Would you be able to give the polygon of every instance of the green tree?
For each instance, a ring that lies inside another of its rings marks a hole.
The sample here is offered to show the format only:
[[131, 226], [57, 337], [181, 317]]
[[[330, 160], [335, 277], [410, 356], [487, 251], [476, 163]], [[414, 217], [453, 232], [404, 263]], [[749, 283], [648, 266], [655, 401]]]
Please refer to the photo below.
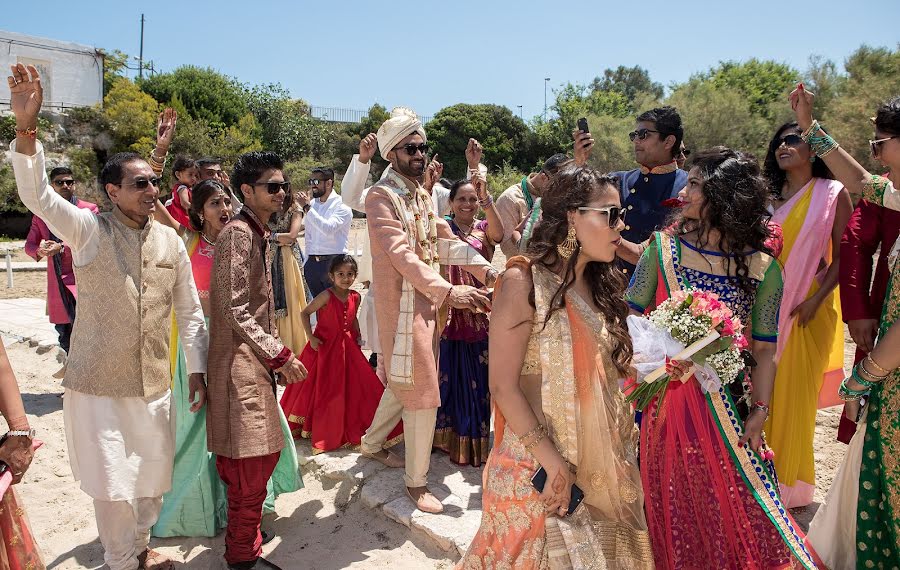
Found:
[[110, 130], [114, 140], [113, 151], [130, 150], [146, 156], [151, 152], [155, 142], [155, 130], [159, 109], [159, 105], [154, 98], [140, 90], [138, 86], [126, 78], [122, 78], [114, 83], [110, 92], [104, 99], [104, 112], [109, 122]]
[[484, 148], [483, 161], [489, 168], [498, 168], [506, 161], [518, 168], [527, 168], [531, 165], [528, 156], [528, 129], [524, 122], [507, 108], [502, 106], [486, 104], [457, 104], [440, 110], [426, 126], [430, 145], [439, 156], [439, 160], [445, 165], [445, 172], [448, 177], [457, 178], [464, 176], [466, 167], [465, 150], [469, 138], [476, 138]]
[[707, 72], [693, 76], [691, 82], [699, 80], [711, 82], [715, 87], [731, 89], [741, 94], [749, 103], [751, 112], [771, 120], [775, 118], [771, 115], [772, 103], [778, 101], [784, 101], [800, 77], [800, 73], [788, 65], [773, 61], [753, 58], [745, 62], [726, 61]]
[[634, 167], [634, 159], [633, 146], [627, 135], [634, 128], [634, 122], [632, 117], [618, 117], [607, 115], [597, 115], [589, 114], [587, 117], [595, 143], [589, 161], [591, 167], [601, 172], [609, 172], [621, 170], [627, 170]]
[[[367, 115], [358, 123], [348, 123], [341, 129], [336, 129], [334, 143], [334, 155], [337, 165], [336, 169], [341, 173], [345, 172], [354, 154], [358, 153], [359, 143], [362, 138], [371, 133], [377, 133], [378, 128], [391, 117], [389, 111], [382, 105], [375, 103], [369, 109]], [[387, 162], [383, 160], [377, 151], [370, 166], [370, 174], [376, 180], [387, 166]]]
[[867, 140], [873, 137], [873, 128], [869, 118], [875, 115], [877, 108], [887, 100], [900, 94], [900, 49], [874, 48], [862, 46], [847, 59], [845, 65], [847, 73], [842, 82], [839, 95], [829, 102], [816, 101], [816, 113], [821, 119], [825, 127], [843, 147], [872, 172], [879, 172], [884, 168], [871, 157]]
[[639, 93], [647, 93], [657, 100], [662, 99], [664, 92], [663, 85], [652, 81], [648, 71], [640, 66], [628, 67], [620, 65], [615, 69], [606, 69], [602, 77], [596, 77], [590, 85], [592, 91], [613, 92], [623, 95], [630, 102], [634, 102]]
[[301, 99], [291, 99], [286, 89], [279, 84], [253, 86], [247, 93], [248, 108], [261, 126], [262, 140], [263, 146], [279, 154], [286, 160], [294, 160], [306, 154], [320, 160], [331, 156], [335, 130], [334, 125], [314, 119], [309, 112], [309, 105]]
[[738, 90], [727, 87], [721, 87], [710, 81], [693, 80], [676, 88], [666, 102], [677, 108], [682, 118], [685, 134], [685, 145], [695, 150], [721, 145], [752, 152], [762, 159], [770, 136], [775, 127], [765, 118], [754, 113], [751, 102]]
[[120, 50], [114, 50], [111, 52], [103, 52], [103, 92], [104, 98], [110, 91], [114, 83], [118, 80], [125, 77], [126, 68], [129, 56]]
[[203, 119], [215, 128], [225, 128], [235, 125], [248, 111], [245, 93], [242, 85], [235, 80], [218, 72], [211, 68], [202, 68], [194, 66], [182, 66], [171, 72], [149, 76], [140, 81], [140, 88], [161, 104], [168, 104], [177, 97], [191, 116], [197, 119]]

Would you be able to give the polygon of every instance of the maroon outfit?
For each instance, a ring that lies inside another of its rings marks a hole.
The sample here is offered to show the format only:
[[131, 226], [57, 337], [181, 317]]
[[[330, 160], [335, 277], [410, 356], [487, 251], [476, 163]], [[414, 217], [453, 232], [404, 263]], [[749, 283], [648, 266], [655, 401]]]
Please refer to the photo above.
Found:
[[[64, 247], [60, 253], [48, 259], [47, 274], [47, 310], [50, 322], [54, 324], [66, 324], [72, 322], [63, 302], [59, 285], [55, 270], [55, 264], [59, 263], [62, 282], [71, 293], [73, 297], [77, 297], [75, 278], [72, 265], [72, 255], [69, 247]], [[42, 219], [35, 215], [32, 219], [31, 225], [24, 247], [26, 254], [38, 261], [40, 261], [37, 251], [42, 240], [53, 240], [53, 235], [47, 225]], [[92, 203], [77, 199], [75, 205], [79, 208], [91, 210], [94, 214], [99, 214], [99, 208]]]
[[[900, 232], [900, 211], [890, 210], [866, 201], [862, 200], [853, 212], [841, 239], [841, 258], [839, 279], [841, 302], [844, 322], [860, 319], [880, 319], [890, 276], [887, 257]], [[880, 250], [874, 273], [874, 282], [872, 278], [873, 256], [880, 245]], [[857, 352], [857, 361], [863, 356]]]
[[[844, 322], [861, 319], [879, 319], [884, 305], [890, 274], [887, 258], [894, 243], [900, 234], [900, 211], [891, 210], [861, 199], [852, 214], [842, 236], [839, 287]], [[856, 424], [842, 414], [837, 439], [848, 444], [856, 428]], [[858, 348], [855, 355], [855, 362], [860, 361], [866, 354]], [[880, 246], [880, 251], [875, 267], [873, 280], [873, 256]]]

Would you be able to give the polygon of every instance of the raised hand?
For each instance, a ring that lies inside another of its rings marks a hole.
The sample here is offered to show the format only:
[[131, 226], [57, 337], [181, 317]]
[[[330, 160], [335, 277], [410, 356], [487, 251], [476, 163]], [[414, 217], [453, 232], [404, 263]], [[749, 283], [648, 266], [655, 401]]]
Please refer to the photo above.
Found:
[[377, 149], [377, 137], [375, 133], [369, 133], [360, 141], [359, 148], [359, 161], [364, 164], [367, 164], [374, 156]]
[[795, 114], [798, 125], [802, 130], [806, 130], [811, 125], [813, 120], [812, 111], [815, 94], [805, 88], [804, 83], [798, 83], [797, 87], [790, 94], [790, 100], [791, 106]]
[[310, 203], [309, 196], [307, 192], [303, 191], [298, 191], [295, 196], [295, 201], [299, 207], [304, 208]]
[[436, 153], [426, 168], [423, 185], [426, 190], [430, 193], [435, 185], [441, 177], [443, 172], [443, 164], [438, 161], [438, 156]]
[[177, 112], [171, 108], [166, 108], [159, 114], [157, 126], [157, 148], [160, 150], [168, 150], [174, 136], [177, 119]]
[[589, 132], [585, 133], [578, 129], [573, 130], [574, 148], [574, 159], [577, 166], [584, 166], [587, 162], [591, 154], [592, 149], [594, 145], [594, 140]]
[[479, 172], [478, 171], [472, 176], [471, 181], [475, 189], [478, 200], [482, 202], [486, 201], [489, 197], [486, 178]]
[[483, 154], [483, 147], [476, 139], [470, 138], [466, 147], [465, 154], [468, 168], [474, 170], [478, 170], [479, 164], [481, 163]]
[[16, 129], [22, 129], [36, 128], [37, 123], [37, 117], [42, 105], [43, 93], [39, 72], [33, 65], [26, 66], [20, 63], [11, 66], [11, 75], [7, 77], [10, 90], [10, 107], [16, 118]]

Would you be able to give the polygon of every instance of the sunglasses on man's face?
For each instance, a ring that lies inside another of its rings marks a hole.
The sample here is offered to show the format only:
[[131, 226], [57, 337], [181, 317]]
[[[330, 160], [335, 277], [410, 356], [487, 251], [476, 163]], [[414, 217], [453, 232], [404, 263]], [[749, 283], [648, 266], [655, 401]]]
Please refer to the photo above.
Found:
[[419, 152], [423, 155], [427, 154], [429, 149], [429, 145], [425, 143], [417, 144], [409, 143], [398, 148], [404, 149], [406, 153], [410, 156], [415, 156]]
[[127, 185], [123, 184], [122, 186], [127, 187], [131, 187], [140, 190], [146, 190], [150, 186], [157, 188], [161, 185], [162, 179], [159, 177], [153, 177], [149, 178], [141, 178], [134, 180], [132, 184]]
[[308, 185], [313, 187], [317, 187], [325, 182], [325, 180], [321, 179], [312, 178], [308, 179]]
[[291, 186], [290, 182], [284, 181], [286, 182], [258, 182], [253, 184], [254, 187], [259, 186], [265, 186], [268, 194], [273, 195], [277, 194], [281, 191], [290, 192]]
[[579, 207], [578, 210], [582, 212], [592, 211], [606, 214], [608, 217], [608, 224], [611, 228], [616, 226], [620, 221], [624, 221], [625, 217], [625, 210], [619, 206], [609, 206], [600, 208], [590, 207]]
[[888, 141], [896, 138], [900, 138], [900, 136], [896, 135], [885, 138], [874, 140], [869, 140], [870, 147], [871, 151], [873, 157], [877, 156], [880, 150], [881, 145]]
[[659, 133], [659, 131], [650, 129], [641, 128], [634, 131], [630, 132], [628, 136], [631, 141], [634, 141], [636, 138], [642, 141], [648, 137], [650, 133]]
[[73, 179], [64, 179], [60, 180], [57, 180], [53, 182], [53, 184], [60, 187], [67, 186], [74, 186], [75, 184], [75, 180]]
[[804, 142], [800, 135], [796, 134], [789, 134], [780, 138], [776, 147], [776, 148], [784, 145], [790, 147], [795, 147], [800, 145]]

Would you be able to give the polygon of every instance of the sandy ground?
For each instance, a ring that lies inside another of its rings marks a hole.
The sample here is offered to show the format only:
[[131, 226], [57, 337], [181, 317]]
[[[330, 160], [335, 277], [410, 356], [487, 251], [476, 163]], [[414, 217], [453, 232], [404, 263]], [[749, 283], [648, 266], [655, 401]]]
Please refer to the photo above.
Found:
[[[358, 500], [342, 506], [335, 506], [340, 489], [304, 473], [305, 489], [279, 498], [276, 505], [278, 516], [267, 517], [264, 526], [275, 531], [279, 537], [265, 548], [265, 554], [274, 562], [287, 568], [337, 569], [342, 568], [395, 568], [400, 569], [451, 568], [453, 562], [427, 538], [412, 535], [408, 529], [365, 507]], [[49, 376], [60, 367], [53, 353], [38, 354], [26, 344], [18, 343], [7, 347], [31, 422], [45, 443], [19, 489], [49, 568], [99, 568], [103, 563], [91, 501], [78, 487], [69, 468], [64, 435], [59, 382]], [[815, 498], [819, 503], [823, 500], [847, 446], [835, 440], [841, 408], [831, 408], [818, 412], [815, 442], [818, 483]], [[223, 537], [211, 539], [168, 539], [153, 542], [156, 548], [191, 568], [222, 568]], [[0, 298], [44, 297], [47, 277], [43, 272], [16, 272], [14, 289], [5, 289], [5, 280], [0, 286]], [[799, 525], [805, 529], [818, 507], [818, 503], [793, 512]], [[363, 236], [364, 222], [355, 219], [350, 241], [351, 251]], [[854, 345], [847, 343], [844, 362], [852, 363]], [[499, 250], [494, 264], [502, 268], [504, 261]]]
[[[450, 568], [453, 562], [427, 539], [412, 536], [408, 529], [366, 508], [358, 500], [336, 508], [336, 498], [342, 489], [304, 473], [305, 488], [297, 492], [280, 496], [276, 504], [278, 516], [267, 516], [263, 527], [274, 530], [278, 537], [264, 549], [267, 557], [284, 568], [338, 569], [343, 568]], [[49, 376], [60, 367], [52, 352], [39, 355], [25, 343], [16, 343], [7, 348], [17, 377], [31, 424], [44, 442], [19, 489], [48, 567], [64, 569], [97, 568], [103, 565], [102, 551], [98, 540], [91, 499], [78, 488], [69, 468], [64, 434], [60, 383]], [[222, 535], [212, 539], [169, 539], [153, 541], [156, 548], [177, 560], [186, 561], [189, 568], [222, 568], [223, 539]]]

